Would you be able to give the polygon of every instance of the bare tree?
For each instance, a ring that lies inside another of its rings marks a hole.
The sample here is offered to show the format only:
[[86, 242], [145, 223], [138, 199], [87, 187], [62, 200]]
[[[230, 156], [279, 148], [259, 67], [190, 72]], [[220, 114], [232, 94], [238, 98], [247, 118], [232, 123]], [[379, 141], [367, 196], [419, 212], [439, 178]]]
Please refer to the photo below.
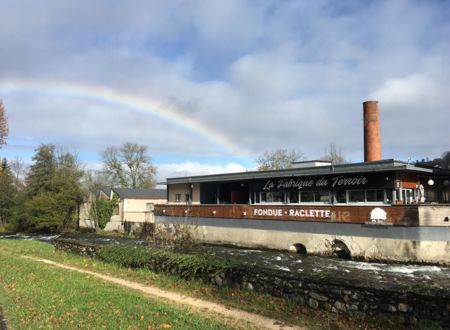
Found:
[[6, 144], [6, 140], [9, 132], [7, 121], [7, 117], [6, 116], [4, 107], [3, 102], [4, 101], [0, 100], [0, 148], [1, 146], [1, 145]]
[[15, 184], [18, 190], [22, 190], [25, 186], [25, 179], [27, 172], [27, 167], [22, 159], [17, 157], [16, 159], [10, 161], [9, 164], [12, 174], [13, 172], [14, 180]]
[[104, 166], [103, 171], [108, 174], [110, 181], [112, 185], [118, 185], [122, 187], [135, 188], [149, 188], [155, 186], [156, 182], [155, 183], [156, 168], [152, 165], [152, 160], [147, 154], [147, 146], [127, 142], [120, 148], [112, 146], [109, 147], [104, 150], [101, 155]]
[[109, 188], [111, 185], [108, 178], [108, 174], [103, 171], [95, 170], [87, 170], [84, 175], [82, 183], [84, 188], [88, 191], [93, 194], [97, 193], [100, 190], [105, 188]]
[[291, 168], [293, 162], [299, 161], [305, 158], [303, 153], [297, 150], [291, 149], [278, 149], [271, 151], [267, 151], [257, 158], [256, 161], [258, 165], [258, 170], [262, 171], [269, 170], [273, 170]]
[[339, 164], [347, 162], [342, 152], [342, 148], [337, 146], [333, 143], [330, 143], [321, 159], [331, 161], [332, 164]]

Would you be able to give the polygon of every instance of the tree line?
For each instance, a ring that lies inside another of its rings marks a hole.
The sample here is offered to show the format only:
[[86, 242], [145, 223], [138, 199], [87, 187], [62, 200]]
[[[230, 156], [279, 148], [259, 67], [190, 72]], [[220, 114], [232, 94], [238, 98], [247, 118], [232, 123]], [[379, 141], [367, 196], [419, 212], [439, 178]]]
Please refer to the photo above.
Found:
[[105, 187], [150, 188], [155, 186], [156, 167], [152, 165], [152, 160], [147, 154], [147, 147], [133, 143], [128, 142], [120, 147], [110, 146], [102, 152], [103, 167], [100, 171], [84, 170], [76, 155], [52, 144], [43, 144], [36, 149], [30, 166], [26, 171], [23, 162], [17, 159], [11, 162], [3, 158], [0, 164], [0, 229], [12, 231], [58, 232], [78, 227], [78, 218], [81, 205], [88, 199], [89, 194], [94, 194]]
[[[298, 150], [294, 149], [285, 149], [281, 148], [270, 151], [267, 151], [263, 153], [255, 160], [258, 166], [257, 169], [261, 171], [274, 170], [292, 168], [295, 162], [299, 162], [306, 159], [305, 154]], [[334, 164], [341, 164], [347, 162], [347, 161], [343, 153], [342, 148], [331, 142], [327, 148], [326, 148], [324, 153], [320, 160], [332, 162], [330, 163]]]

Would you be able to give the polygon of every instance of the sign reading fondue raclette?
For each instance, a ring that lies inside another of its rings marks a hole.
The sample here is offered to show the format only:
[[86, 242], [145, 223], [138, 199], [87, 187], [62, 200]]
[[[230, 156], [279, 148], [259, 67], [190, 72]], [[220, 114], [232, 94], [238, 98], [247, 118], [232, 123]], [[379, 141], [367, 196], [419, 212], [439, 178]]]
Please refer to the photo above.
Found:
[[253, 217], [282, 217], [305, 218], [310, 218], [331, 219], [331, 211], [328, 209], [315, 209], [291, 208], [287, 209], [277, 208], [255, 208], [253, 211]]

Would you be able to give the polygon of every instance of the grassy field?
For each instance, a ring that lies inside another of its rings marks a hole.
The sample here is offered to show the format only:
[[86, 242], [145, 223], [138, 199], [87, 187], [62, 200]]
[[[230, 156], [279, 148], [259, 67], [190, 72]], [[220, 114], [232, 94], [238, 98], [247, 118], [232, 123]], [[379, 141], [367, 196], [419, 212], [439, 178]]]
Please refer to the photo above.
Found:
[[[60, 269], [15, 256], [2, 248], [0, 252], [0, 297], [9, 326], [13, 329], [60, 328], [68, 328], [97, 329], [101, 328], [114, 329], [120, 328], [125, 329], [232, 329], [232, 327], [205, 315], [199, 315], [184, 308], [180, 308], [143, 296], [136, 292], [112, 285], [83, 274]], [[1, 241], [2, 247], [27, 246], [49, 253], [48, 246], [33, 242], [16, 242], [12, 243]]]
[[[0, 256], [2, 264], [0, 272], [0, 287], [14, 306], [16, 303], [28, 306], [25, 312], [21, 312], [22, 306], [15, 311], [8, 304], [4, 305], [7, 316], [12, 322], [12, 315], [17, 314], [22, 316], [13, 318], [19, 329], [38, 320], [44, 324], [54, 324], [49, 322], [62, 322], [66, 325], [76, 324], [80, 318], [88, 316], [92, 318], [99, 317], [93, 314], [102, 314], [101, 318], [95, 321], [99, 327], [141, 328], [148, 321], [153, 329], [166, 328], [187, 329], [191, 328], [204, 329], [225, 328], [210, 320], [204, 321], [186, 311], [171, 312], [172, 308], [148, 299], [140, 298], [138, 294], [131, 294], [130, 298], [119, 298], [129, 291], [94, 280], [85, 275], [75, 274], [21, 259], [11, 257], [18, 254], [35, 256], [44, 258], [105, 274], [109, 274], [126, 279], [217, 302], [233, 307], [275, 318], [291, 323], [315, 329], [399, 329], [403, 327], [397, 319], [343, 316], [323, 311], [315, 311], [289, 302], [285, 300], [252, 292], [213, 287], [196, 281], [183, 281], [178, 278], [154, 273], [147, 270], [135, 270], [122, 268], [95, 260], [57, 251], [51, 245], [33, 241], [18, 241], [0, 240]], [[94, 328], [92, 320], [80, 326]], [[102, 293], [90, 294], [101, 289], [106, 291]], [[99, 312], [88, 314], [93, 309]], [[146, 307], [136, 308], [138, 304]], [[12, 273], [8, 268], [15, 269]], [[124, 304], [118, 305], [121, 300]]]

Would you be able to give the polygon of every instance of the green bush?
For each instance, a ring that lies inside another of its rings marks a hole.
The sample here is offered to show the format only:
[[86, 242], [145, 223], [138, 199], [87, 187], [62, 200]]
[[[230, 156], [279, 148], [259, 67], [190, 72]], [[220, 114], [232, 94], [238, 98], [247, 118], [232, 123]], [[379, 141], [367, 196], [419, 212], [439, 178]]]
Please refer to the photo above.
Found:
[[152, 249], [141, 247], [119, 245], [117, 246], [103, 246], [99, 252], [99, 258], [107, 262], [117, 264], [124, 267], [139, 268], [148, 268], [158, 272], [174, 274], [186, 279], [197, 278], [203, 278], [208, 276], [225, 273], [236, 265], [225, 259], [202, 255], [177, 253], [166, 250]]
[[113, 197], [113, 200], [107, 200], [99, 199], [95, 201], [95, 213], [97, 217], [99, 227], [103, 230], [106, 226], [107, 222], [109, 222], [111, 217], [113, 214], [114, 208], [117, 202]]
[[149, 258], [149, 249], [142, 247], [137, 246], [115, 245], [110, 246], [104, 246], [100, 249], [99, 254], [99, 258], [106, 262], [110, 263], [114, 263], [123, 267], [140, 268], [144, 268], [148, 266]]

